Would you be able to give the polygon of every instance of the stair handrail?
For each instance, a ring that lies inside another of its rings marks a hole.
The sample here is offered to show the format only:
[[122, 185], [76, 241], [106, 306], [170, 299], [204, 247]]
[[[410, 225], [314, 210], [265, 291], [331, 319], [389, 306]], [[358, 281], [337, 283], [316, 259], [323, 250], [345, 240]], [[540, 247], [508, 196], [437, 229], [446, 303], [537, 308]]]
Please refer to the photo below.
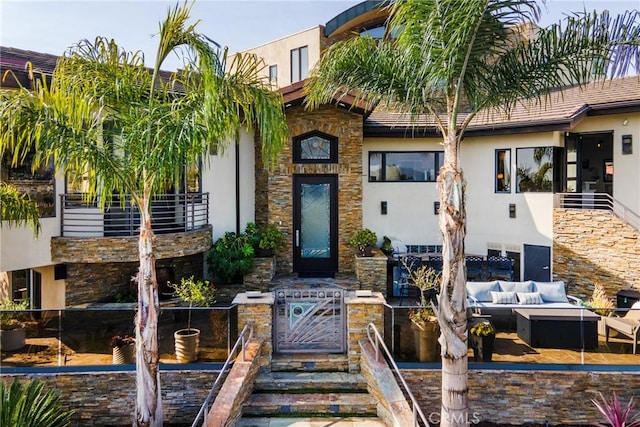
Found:
[[400, 381], [412, 403], [413, 419], [413, 423], [414, 427], [419, 426], [418, 421], [418, 416], [425, 426], [429, 427], [429, 424], [416, 399], [411, 391], [393, 357], [388, 349], [375, 324], [369, 323], [367, 327], [367, 337], [374, 349], [375, 353], [375, 360], [380, 361], [381, 347], [385, 354], [389, 362]]
[[254, 321], [251, 320], [247, 322], [235, 343], [207, 396], [193, 422], [191, 427], [197, 427], [197, 424], [201, 417], [204, 423], [200, 426], [206, 427], [207, 414], [218, 386], [219, 386], [226, 371], [230, 369], [231, 362], [240, 346], [241, 361], [246, 361], [245, 353], [246, 349], [246, 344], [253, 338], [253, 331]]

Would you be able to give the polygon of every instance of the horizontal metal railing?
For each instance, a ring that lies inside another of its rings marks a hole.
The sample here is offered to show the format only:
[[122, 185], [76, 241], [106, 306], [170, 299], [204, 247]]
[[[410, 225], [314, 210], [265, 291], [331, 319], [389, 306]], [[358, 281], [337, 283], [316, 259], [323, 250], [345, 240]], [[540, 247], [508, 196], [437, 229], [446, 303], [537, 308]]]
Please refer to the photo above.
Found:
[[[61, 194], [61, 236], [70, 237], [104, 237], [134, 236], [139, 233], [140, 215], [138, 208], [132, 203], [131, 197], [127, 195], [123, 200], [115, 196], [111, 204], [102, 211], [95, 202], [85, 200], [82, 194]], [[190, 193], [188, 194], [168, 194], [155, 196], [151, 202], [152, 222], [152, 228], [157, 234], [183, 232], [199, 229], [209, 224], [209, 193]]]
[[612, 212], [622, 220], [640, 232], [640, 215], [624, 205], [607, 193], [556, 193], [554, 203], [554, 208], [579, 209], [597, 209], [606, 210]]
[[245, 353], [247, 343], [252, 339], [253, 333], [253, 321], [248, 321], [238, 337], [215, 381], [193, 422], [191, 427], [197, 427], [200, 420], [202, 420], [201, 426], [206, 426], [207, 414], [218, 389], [222, 384], [228, 370], [230, 370], [232, 360], [239, 354], [243, 362], [246, 360]]
[[[372, 322], [367, 325], [367, 336], [369, 341], [374, 349], [375, 353], [376, 361], [380, 361], [381, 349], [385, 354], [388, 361], [404, 389], [406, 394], [411, 401], [413, 416], [413, 426], [423, 425], [421, 426], [429, 427], [429, 424], [416, 399], [412, 393], [393, 357], [386, 345], [380, 333]], [[421, 420], [422, 424], [418, 424]]]

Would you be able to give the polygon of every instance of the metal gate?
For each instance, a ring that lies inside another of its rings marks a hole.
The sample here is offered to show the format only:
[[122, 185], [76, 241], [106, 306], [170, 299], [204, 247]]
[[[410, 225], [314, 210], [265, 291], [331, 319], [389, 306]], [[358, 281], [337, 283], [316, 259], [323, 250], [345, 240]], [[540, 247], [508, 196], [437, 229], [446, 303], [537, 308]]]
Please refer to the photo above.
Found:
[[277, 289], [275, 293], [274, 316], [274, 351], [279, 352], [291, 352], [308, 353], [317, 352], [340, 353], [345, 352], [345, 315], [343, 295], [343, 289]]

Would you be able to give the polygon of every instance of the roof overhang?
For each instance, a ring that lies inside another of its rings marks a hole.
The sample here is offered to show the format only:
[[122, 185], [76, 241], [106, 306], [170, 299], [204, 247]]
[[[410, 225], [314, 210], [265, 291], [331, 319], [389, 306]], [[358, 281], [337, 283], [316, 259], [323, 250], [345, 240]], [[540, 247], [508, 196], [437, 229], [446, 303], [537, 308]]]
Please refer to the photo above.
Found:
[[[289, 108], [302, 105], [306, 96], [304, 93], [304, 80], [279, 89], [283, 97], [283, 104], [285, 108]], [[357, 102], [354, 96], [350, 95], [346, 95], [339, 98], [335, 97], [331, 105], [348, 110], [361, 115], [365, 116], [371, 112], [370, 110], [364, 102]]]

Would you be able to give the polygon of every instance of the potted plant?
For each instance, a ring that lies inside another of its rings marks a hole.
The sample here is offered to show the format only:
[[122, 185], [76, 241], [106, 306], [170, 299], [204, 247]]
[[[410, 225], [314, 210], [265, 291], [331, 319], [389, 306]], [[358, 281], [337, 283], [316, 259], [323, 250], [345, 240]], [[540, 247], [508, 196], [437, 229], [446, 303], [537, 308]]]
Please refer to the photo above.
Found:
[[204, 280], [195, 280], [192, 276], [188, 278], [182, 278], [180, 284], [169, 284], [175, 291], [176, 295], [184, 302], [189, 304], [187, 328], [178, 330], [174, 333], [176, 357], [179, 363], [188, 363], [197, 360], [199, 345], [200, 330], [191, 327], [191, 314], [193, 306], [197, 306], [208, 307], [215, 303], [215, 288], [211, 282]]
[[135, 338], [126, 334], [124, 335], [116, 335], [111, 338], [110, 343], [112, 349], [112, 364], [130, 364], [135, 363]]
[[277, 250], [284, 244], [284, 238], [282, 233], [274, 224], [267, 225], [266, 227], [260, 228], [254, 223], [248, 223], [245, 230], [245, 233], [253, 247], [256, 257], [272, 257]]
[[28, 301], [24, 300], [20, 302], [15, 302], [9, 299], [0, 301], [0, 349], [3, 351], [15, 351], [20, 349], [25, 346], [26, 340], [26, 330], [25, 323], [28, 315], [25, 310], [29, 307]]
[[418, 308], [414, 308], [409, 311], [409, 317], [412, 323], [412, 328], [414, 331], [414, 341], [418, 360], [422, 362], [431, 362], [437, 359], [439, 352], [439, 346], [438, 339], [440, 331], [439, 326], [432, 303], [426, 295], [431, 292], [436, 292], [440, 283], [440, 274], [426, 265], [413, 269], [406, 266], [410, 276], [409, 283], [419, 289], [420, 293], [420, 303]]
[[[612, 298], [608, 297], [606, 293], [603, 285], [599, 283], [595, 283], [593, 292], [591, 298], [585, 302], [585, 306], [589, 308], [597, 314], [603, 317], [606, 317], [612, 315], [615, 307], [615, 304]], [[605, 334], [604, 320], [601, 318], [598, 322], [598, 331], [599, 335], [604, 336]]]
[[386, 236], [383, 236], [383, 242], [380, 248], [383, 253], [388, 256], [392, 255], [394, 251], [394, 249], [392, 245], [392, 242], [390, 238]]
[[474, 357], [475, 361], [491, 362], [495, 339], [495, 330], [491, 323], [486, 321], [482, 321], [474, 324], [471, 328], [469, 338], [471, 346], [474, 352]]
[[216, 241], [207, 256], [207, 263], [210, 274], [220, 283], [242, 283], [242, 277], [252, 268], [255, 252], [251, 238], [247, 233], [226, 232], [223, 236]]
[[359, 251], [362, 256], [372, 256], [372, 249], [377, 243], [377, 235], [371, 229], [365, 228], [357, 231], [349, 242], [350, 245], [356, 247]]

